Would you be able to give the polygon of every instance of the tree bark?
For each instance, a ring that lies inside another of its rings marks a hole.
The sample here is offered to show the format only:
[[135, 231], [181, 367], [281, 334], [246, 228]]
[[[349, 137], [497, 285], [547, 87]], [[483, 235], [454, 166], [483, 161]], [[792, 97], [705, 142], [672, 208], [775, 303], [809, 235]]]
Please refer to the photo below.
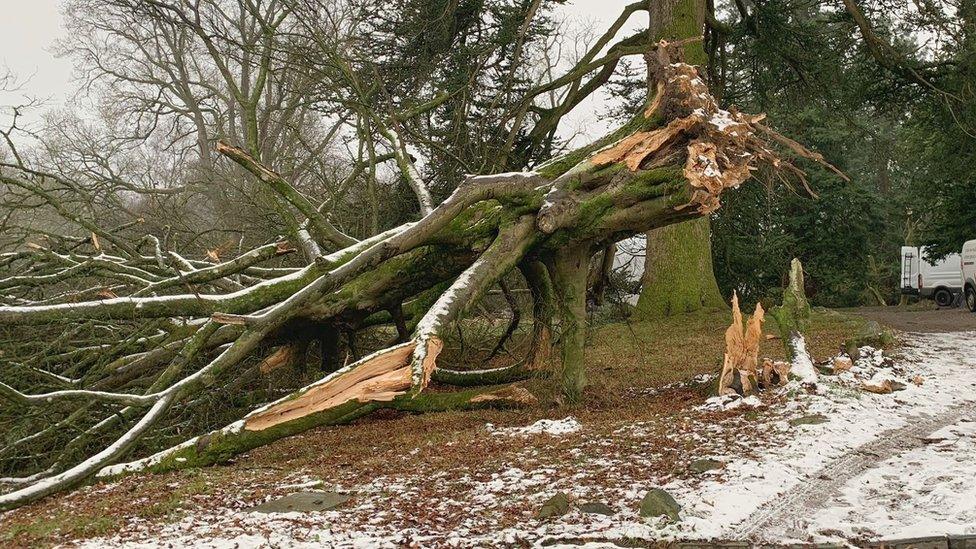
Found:
[[535, 260], [523, 262], [520, 268], [532, 294], [533, 302], [533, 329], [531, 345], [527, 358], [527, 368], [539, 372], [544, 372], [548, 370], [551, 354], [552, 333], [556, 299], [552, 281], [547, 268], [542, 262]]
[[[714, 275], [710, 242], [710, 222], [705, 217], [683, 223], [660, 228], [646, 233], [646, 254], [641, 294], [636, 311], [637, 317], [643, 319], [660, 318], [679, 313], [696, 311], [706, 307], [724, 308], [725, 304]], [[677, 41], [701, 36], [704, 28], [706, 5], [705, 0], [649, 0], [650, 37], [655, 44], [660, 40]], [[685, 62], [703, 67], [708, 61], [701, 41], [689, 42], [682, 48]], [[653, 95], [659, 78], [649, 63], [648, 80], [649, 95]]]
[[610, 278], [616, 253], [616, 243], [604, 247], [599, 257], [599, 262], [593, 272], [592, 281], [588, 284], [591, 286], [590, 295], [590, 301], [596, 306], [602, 306], [605, 301], [607, 287], [610, 282]]
[[697, 311], [703, 308], [725, 308], [713, 273], [710, 243], [710, 223], [706, 217], [661, 228], [649, 233], [646, 244], [645, 269], [642, 279], [642, 289], [636, 309], [636, 315], [642, 319], [659, 318], [681, 313]]
[[561, 378], [562, 392], [567, 402], [574, 403], [580, 401], [586, 381], [584, 355], [586, 324], [586, 284], [591, 253], [589, 249], [576, 248], [566, 250], [555, 255], [552, 262], [551, 272], [557, 301], [560, 322], [559, 327], [559, 344], [562, 366]]

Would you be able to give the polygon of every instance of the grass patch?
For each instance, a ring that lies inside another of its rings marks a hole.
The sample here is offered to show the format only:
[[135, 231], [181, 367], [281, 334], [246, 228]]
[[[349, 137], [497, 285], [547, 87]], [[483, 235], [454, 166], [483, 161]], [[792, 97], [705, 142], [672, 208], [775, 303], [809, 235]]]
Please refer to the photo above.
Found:
[[193, 497], [208, 494], [224, 477], [225, 470], [215, 469], [211, 471], [189, 470], [173, 474], [134, 476], [122, 479], [112, 490], [102, 490], [100, 485], [59, 496], [50, 497], [21, 509], [9, 512], [0, 518], [0, 547], [49, 547], [66, 541], [111, 535], [118, 532], [132, 519], [147, 521], [172, 522], [182, 517], [193, 503]]
[[9, 527], [0, 532], [0, 542], [6, 547], [23, 546], [44, 547], [53, 545], [59, 537], [66, 536], [84, 538], [101, 536], [113, 531], [121, 526], [120, 518], [106, 515], [98, 516], [78, 515], [67, 509], [48, 516], [39, 517], [32, 521], [15, 523]]

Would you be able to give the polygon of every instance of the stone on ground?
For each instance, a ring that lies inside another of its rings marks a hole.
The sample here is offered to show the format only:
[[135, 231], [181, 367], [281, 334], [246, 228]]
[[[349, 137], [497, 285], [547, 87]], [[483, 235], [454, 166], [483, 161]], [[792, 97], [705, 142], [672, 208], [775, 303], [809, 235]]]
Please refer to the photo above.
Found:
[[569, 511], [570, 503], [569, 496], [563, 492], [558, 492], [543, 504], [536, 516], [543, 519], [556, 517], [564, 515]]
[[614, 509], [607, 505], [601, 502], [589, 502], [580, 506], [580, 511], [584, 513], [593, 514], [599, 514], [609, 516], [613, 515], [616, 513]]
[[659, 488], [654, 488], [649, 491], [640, 502], [639, 513], [641, 517], [654, 517], [665, 516], [670, 520], [675, 522], [679, 520], [679, 512], [681, 507], [669, 493]]
[[828, 418], [822, 414], [813, 414], [809, 415], [800, 417], [790, 420], [789, 424], [793, 426], [808, 425], [815, 425], [824, 423], [828, 421]]
[[698, 474], [713, 470], [721, 469], [725, 467], [725, 463], [721, 461], [712, 459], [699, 459], [689, 463], [688, 470], [693, 473]]

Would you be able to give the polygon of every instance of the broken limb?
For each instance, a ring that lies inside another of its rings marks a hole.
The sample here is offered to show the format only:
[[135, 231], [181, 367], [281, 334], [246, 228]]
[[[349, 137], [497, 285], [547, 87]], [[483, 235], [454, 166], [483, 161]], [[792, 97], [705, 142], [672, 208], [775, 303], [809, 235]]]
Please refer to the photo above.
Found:
[[[257, 410], [245, 418], [226, 427], [189, 440], [179, 445], [139, 460], [105, 467], [98, 472], [98, 477], [110, 477], [140, 471], [160, 472], [225, 462], [237, 455], [275, 440], [303, 432], [314, 427], [345, 424], [381, 408], [417, 413], [490, 407], [516, 407], [534, 404], [535, 399], [527, 390], [514, 386], [486, 387], [456, 392], [425, 393], [415, 397], [400, 395], [385, 401], [364, 402], [351, 400], [311, 413], [280, 421], [269, 421], [264, 414], [282, 401]], [[349, 386], [350, 381], [342, 378], [361, 366], [365, 366], [376, 374], [376, 365], [370, 361], [380, 357], [371, 356], [332, 375], [306, 390], [333, 385]], [[397, 364], [406, 373], [408, 353], [397, 353], [396, 357], [404, 362], [388, 362], [389, 356], [381, 360], [384, 370]], [[360, 374], [359, 383], [370, 378]]]
[[783, 293], [782, 305], [771, 309], [770, 315], [776, 323], [785, 347], [786, 353], [791, 366], [790, 371], [792, 376], [796, 377], [804, 383], [816, 383], [818, 379], [817, 371], [809, 354], [806, 349], [804, 334], [808, 326], [811, 310], [809, 303], [806, 298], [804, 288], [803, 268], [799, 259], [795, 258], [791, 261], [789, 276], [789, 282]]

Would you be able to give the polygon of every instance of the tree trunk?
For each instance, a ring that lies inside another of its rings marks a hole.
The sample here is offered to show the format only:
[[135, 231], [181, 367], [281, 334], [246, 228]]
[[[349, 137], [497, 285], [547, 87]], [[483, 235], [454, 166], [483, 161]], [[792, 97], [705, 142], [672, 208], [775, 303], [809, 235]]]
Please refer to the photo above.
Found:
[[533, 328], [531, 345], [526, 361], [528, 369], [540, 372], [548, 372], [551, 355], [552, 331], [556, 305], [556, 298], [552, 280], [546, 267], [542, 262], [535, 260], [525, 262], [519, 267], [526, 280], [532, 295], [533, 303]]
[[[725, 307], [725, 302], [721, 295], [714, 275], [710, 242], [710, 223], [707, 217], [664, 227], [646, 233], [646, 255], [641, 295], [639, 299], [636, 314], [641, 319], [659, 318], [679, 313], [696, 311], [705, 307]], [[662, 40], [674, 41], [698, 37], [703, 33], [706, 5], [704, 0], [650, 0], [649, 4], [650, 32], [653, 43]], [[699, 66], [707, 64], [707, 58], [701, 41], [687, 43], [682, 49], [685, 62]], [[659, 77], [649, 66], [648, 77], [649, 95], [654, 95]]]
[[583, 248], [570, 248], [556, 254], [551, 267], [552, 277], [556, 295], [560, 320], [559, 343], [562, 365], [561, 382], [563, 395], [568, 402], [575, 403], [580, 400], [585, 383], [584, 349], [586, 326], [586, 284], [589, 267], [590, 250]]
[[645, 270], [642, 279], [642, 289], [635, 314], [642, 319], [659, 318], [681, 313], [697, 311], [705, 307], [721, 308], [725, 306], [713, 274], [710, 244], [710, 223], [706, 217], [661, 228], [649, 233], [646, 244]]
[[810, 322], [811, 308], [805, 294], [803, 268], [799, 259], [795, 258], [791, 261], [788, 283], [783, 292], [782, 304], [771, 309], [770, 314], [777, 325], [788, 358], [791, 363], [790, 375], [799, 379], [805, 383], [816, 383], [818, 376], [811, 358], [806, 349], [805, 334]]

